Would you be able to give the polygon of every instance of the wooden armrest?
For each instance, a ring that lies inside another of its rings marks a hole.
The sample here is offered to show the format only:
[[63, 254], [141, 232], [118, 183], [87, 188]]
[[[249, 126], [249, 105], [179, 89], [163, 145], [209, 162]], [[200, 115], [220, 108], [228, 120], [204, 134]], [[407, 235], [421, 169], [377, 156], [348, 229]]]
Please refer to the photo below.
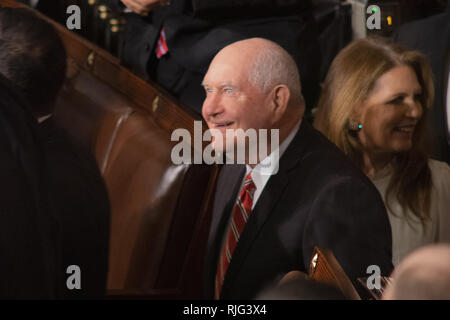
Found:
[[319, 282], [331, 285], [339, 289], [347, 299], [356, 300], [361, 300], [361, 299], [354, 286], [340, 265], [331, 251], [327, 249], [315, 247], [309, 270], [309, 277]]

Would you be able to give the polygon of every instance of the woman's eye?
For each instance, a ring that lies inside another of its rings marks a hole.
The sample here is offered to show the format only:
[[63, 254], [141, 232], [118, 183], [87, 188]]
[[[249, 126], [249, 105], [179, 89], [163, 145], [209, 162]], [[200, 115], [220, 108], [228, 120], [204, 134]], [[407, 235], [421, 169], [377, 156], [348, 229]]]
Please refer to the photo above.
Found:
[[414, 100], [417, 101], [422, 101], [423, 97], [422, 93], [418, 94], [415, 94], [414, 96]]

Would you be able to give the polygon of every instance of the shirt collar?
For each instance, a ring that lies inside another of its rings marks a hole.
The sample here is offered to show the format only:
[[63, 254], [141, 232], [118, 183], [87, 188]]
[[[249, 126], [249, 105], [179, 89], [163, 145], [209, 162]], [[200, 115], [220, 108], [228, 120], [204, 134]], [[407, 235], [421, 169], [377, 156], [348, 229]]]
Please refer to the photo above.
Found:
[[[282, 142], [277, 149], [276, 149], [253, 168], [246, 164], [246, 175], [251, 171], [252, 179], [257, 189], [263, 188], [270, 177], [278, 172], [279, 165], [279, 161], [299, 130], [302, 120], [300, 120], [294, 127], [287, 137]], [[276, 161], [277, 159], [278, 156], [278, 161]]]

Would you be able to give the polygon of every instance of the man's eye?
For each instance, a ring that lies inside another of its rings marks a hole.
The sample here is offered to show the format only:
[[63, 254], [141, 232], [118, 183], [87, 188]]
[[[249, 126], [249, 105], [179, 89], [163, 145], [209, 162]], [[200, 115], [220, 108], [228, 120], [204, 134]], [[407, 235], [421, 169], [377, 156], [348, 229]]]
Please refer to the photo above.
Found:
[[233, 90], [230, 88], [225, 88], [225, 92], [229, 94], [233, 93]]
[[212, 89], [208, 88], [205, 88], [205, 91], [208, 93], [212, 93]]

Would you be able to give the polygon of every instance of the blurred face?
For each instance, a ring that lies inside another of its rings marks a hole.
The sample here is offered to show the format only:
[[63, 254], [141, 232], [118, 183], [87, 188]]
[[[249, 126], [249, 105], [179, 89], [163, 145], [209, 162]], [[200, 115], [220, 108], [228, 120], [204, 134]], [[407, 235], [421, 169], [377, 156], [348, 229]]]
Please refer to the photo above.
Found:
[[412, 147], [412, 138], [418, 122], [422, 116], [423, 110], [420, 101], [422, 90], [415, 73], [413, 69], [407, 66], [400, 66], [394, 68], [387, 72], [378, 79], [372, 91], [359, 110], [360, 112], [359, 122], [363, 125], [362, 129], [358, 132], [358, 137], [366, 150], [372, 153], [391, 153], [407, 151]]
[[[203, 85], [206, 92], [206, 98], [203, 104], [202, 114], [210, 129], [216, 129], [221, 132], [223, 139], [222, 141], [223, 151], [229, 150], [236, 142], [235, 138], [230, 141], [225, 141], [227, 129], [242, 129], [245, 131], [250, 128], [257, 129], [270, 129], [272, 124], [271, 119], [271, 114], [268, 104], [268, 95], [262, 93], [260, 89], [252, 85], [248, 79], [249, 69], [251, 62], [251, 53], [244, 50], [239, 50], [226, 48], [216, 56], [210, 66], [208, 71], [203, 80]], [[213, 147], [217, 150], [217, 143], [218, 136], [213, 134]]]

